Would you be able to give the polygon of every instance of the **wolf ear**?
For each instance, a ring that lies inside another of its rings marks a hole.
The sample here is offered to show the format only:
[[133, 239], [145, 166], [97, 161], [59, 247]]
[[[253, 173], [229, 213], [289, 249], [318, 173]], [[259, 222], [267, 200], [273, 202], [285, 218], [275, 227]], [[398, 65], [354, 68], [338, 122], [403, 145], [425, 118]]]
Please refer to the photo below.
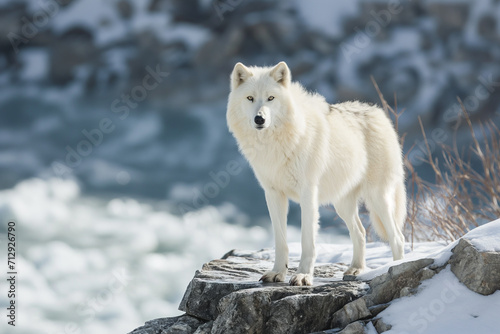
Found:
[[231, 90], [235, 89], [239, 86], [246, 80], [253, 75], [251, 71], [244, 65], [240, 62], [238, 62], [235, 66], [231, 75]]
[[270, 75], [277, 82], [281, 84], [286, 87], [290, 84], [291, 80], [291, 73], [286, 63], [282, 61], [282, 62], [279, 63], [271, 70]]

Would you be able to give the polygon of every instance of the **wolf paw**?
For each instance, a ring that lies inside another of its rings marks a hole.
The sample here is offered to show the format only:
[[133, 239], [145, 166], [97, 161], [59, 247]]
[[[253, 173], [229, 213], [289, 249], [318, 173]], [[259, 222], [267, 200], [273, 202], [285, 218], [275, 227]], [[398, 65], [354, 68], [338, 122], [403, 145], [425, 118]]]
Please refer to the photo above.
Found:
[[282, 282], [284, 282], [286, 274], [285, 272], [279, 272], [269, 271], [265, 273], [264, 274], [259, 280], [265, 283]]
[[300, 274], [300, 273], [292, 276], [290, 280], [290, 285], [295, 286], [311, 286], [313, 283], [313, 276], [310, 274]]
[[364, 268], [358, 268], [350, 266], [344, 273], [344, 276], [356, 276], [362, 273], [363, 269]]

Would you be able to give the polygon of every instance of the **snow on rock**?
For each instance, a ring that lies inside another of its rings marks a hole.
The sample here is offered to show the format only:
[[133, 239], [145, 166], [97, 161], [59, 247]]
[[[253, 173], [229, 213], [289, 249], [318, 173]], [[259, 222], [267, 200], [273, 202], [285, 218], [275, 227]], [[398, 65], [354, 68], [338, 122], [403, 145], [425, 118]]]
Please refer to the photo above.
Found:
[[102, 2], [98, 0], [89, 0], [87, 1], [77, 1], [73, 4], [65, 8], [61, 8], [56, 20], [51, 21], [54, 30], [61, 34], [75, 27], [84, 27], [93, 32], [97, 45], [103, 45], [118, 40], [124, 36], [127, 32], [125, 23], [121, 20], [112, 3], [106, 2]]
[[[410, 252], [410, 246], [406, 245], [405, 253], [405, 258], [398, 261], [391, 261], [392, 254], [387, 246], [385, 247], [381, 244], [367, 244], [367, 266], [369, 269], [359, 276], [360, 279], [369, 280], [386, 272], [391, 266], [421, 258], [427, 257], [434, 259], [434, 266], [439, 267], [445, 265], [453, 254], [452, 250], [458, 245], [459, 240], [447, 245], [443, 242], [431, 242], [415, 243], [412, 250]], [[494, 221], [476, 228], [462, 237], [469, 240], [479, 252], [500, 252], [500, 218]], [[327, 254], [322, 253], [317, 256], [321, 259], [328, 258]], [[373, 256], [375, 252], [376, 256]]]
[[342, 24], [346, 19], [346, 17], [353, 16], [360, 11], [359, 5], [357, 1], [338, 2], [334, 2], [326, 0], [312, 0], [308, 1], [296, 1], [295, 5], [307, 25], [308, 25], [314, 30], [323, 32], [332, 37], [341, 37], [344, 33]]
[[465, 235], [464, 238], [470, 241], [478, 251], [483, 252], [500, 252], [500, 218], [494, 221], [476, 228]]
[[453, 255], [450, 260], [451, 269], [460, 282], [467, 286], [470, 290], [483, 295], [489, 295], [500, 289], [500, 252], [480, 252], [472, 245], [468, 239], [462, 238], [453, 250]]
[[448, 267], [427, 281], [423, 282], [417, 295], [396, 300], [384, 311], [380, 315], [386, 323], [391, 323], [392, 329], [386, 334], [421, 333], [431, 334], [452, 333], [498, 333], [498, 311], [500, 307], [500, 292], [487, 296], [482, 296], [471, 291], [461, 284]]
[[[500, 220], [496, 220], [472, 230], [461, 239], [456, 241], [433, 256], [442, 263], [435, 261], [434, 266], [440, 266], [445, 268], [432, 278], [426, 281], [420, 286], [416, 295], [396, 300], [384, 311], [380, 315], [385, 323], [391, 323], [392, 329], [388, 333], [470, 333], [474, 332], [483, 333], [496, 333], [498, 329], [497, 320], [500, 307], [500, 265]], [[450, 265], [445, 264], [449, 259]]]

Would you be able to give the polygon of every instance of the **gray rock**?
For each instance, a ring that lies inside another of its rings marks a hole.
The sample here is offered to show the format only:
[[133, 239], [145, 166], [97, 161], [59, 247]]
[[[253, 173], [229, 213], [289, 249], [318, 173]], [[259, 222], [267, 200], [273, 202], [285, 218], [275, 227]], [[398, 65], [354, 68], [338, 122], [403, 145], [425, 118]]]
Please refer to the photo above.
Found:
[[228, 259], [222, 260], [215, 260], [203, 265], [202, 271], [197, 271], [192, 281], [190, 282], [178, 309], [189, 314], [205, 320], [214, 320], [218, 314], [217, 306], [222, 298], [236, 291], [259, 287], [263, 285], [258, 281], [263, 273], [272, 268], [272, 262], [240, 257], [229, 257]]
[[344, 281], [355, 281], [357, 277], [356, 275], [344, 275], [343, 278]]
[[330, 330], [319, 331], [321, 332], [308, 333], [311, 334], [338, 334], [339, 332], [339, 330], [337, 329], [328, 329]]
[[[144, 326], [137, 328], [129, 334], [155, 334], [159, 333], [166, 334], [190, 334], [194, 333], [197, 329], [203, 322], [197, 318], [185, 315], [181, 316], [168, 318], [161, 318], [153, 320], [146, 322]], [[197, 334], [204, 333], [202, 332]]]
[[49, 73], [52, 82], [57, 85], [63, 85], [67, 84], [76, 78], [76, 69], [83, 64], [94, 66], [100, 51], [94, 43], [93, 38], [94, 31], [88, 27], [71, 27], [60, 36], [52, 48], [49, 60]]
[[466, 239], [461, 238], [456, 247], [452, 250], [453, 254], [449, 261], [452, 271], [461, 282], [474, 292], [484, 295], [489, 295], [500, 289], [500, 252], [480, 252]]
[[333, 319], [330, 325], [331, 328], [339, 327], [340, 328], [344, 328], [349, 324], [358, 320], [367, 318], [373, 316], [367, 307], [365, 298], [360, 298], [347, 304], [338, 311], [333, 315]]
[[212, 333], [227, 333], [228, 328], [231, 328], [231, 333], [304, 333], [321, 330], [328, 329], [332, 315], [346, 304], [366, 293], [366, 284], [362, 282], [329, 282], [331, 283], [308, 287], [297, 287], [268, 284], [261, 288], [244, 290], [235, 292], [222, 299], [219, 304], [220, 314], [214, 322]]
[[194, 333], [195, 334], [210, 334], [213, 326], [213, 321], [210, 321], [204, 324], [199, 327], [198, 328]]
[[471, 4], [465, 2], [463, 3], [449, 3], [436, 1], [434, 2], [430, 2], [428, 6], [429, 13], [436, 18], [440, 25], [440, 29], [443, 33], [451, 30], [462, 29], [467, 21], [470, 12], [470, 8]]
[[310, 333], [311, 334], [361, 334], [370, 333], [366, 327], [365, 323], [362, 321], [358, 321], [348, 325], [348, 326], [341, 330], [337, 328], [322, 331], [318, 332]]
[[373, 317], [375, 317], [386, 309], [390, 306], [390, 303], [385, 304], [377, 305], [370, 307], [369, 306], [369, 310]]
[[392, 329], [392, 326], [388, 324], [385, 323], [382, 319], [378, 318], [373, 320], [372, 323], [379, 334], [380, 334], [389, 330]]
[[[364, 295], [368, 290], [368, 285], [363, 282], [342, 282], [341, 278], [345, 265], [337, 264], [317, 266], [315, 270], [315, 285], [307, 287], [293, 287], [285, 283], [266, 284], [259, 282], [261, 275], [272, 268], [273, 262], [249, 257], [233, 256], [237, 253], [231, 252], [224, 259], [211, 261], [203, 266], [202, 270], [197, 272], [189, 285], [179, 308], [191, 316], [208, 321], [213, 320], [213, 323], [199, 324], [198, 334], [207, 332], [216, 333], [276, 333], [311, 332], [330, 328], [331, 316], [346, 304]], [[290, 273], [294, 272], [297, 268], [290, 268]]]
[[[415, 261], [403, 263], [399, 265], [389, 268], [388, 272], [373, 279], [370, 283], [371, 291], [363, 297], [345, 305], [343, 308], [334, 314], [330, 328], [347, 328], [358, 321], [374, 317], [385, 309], [392, 300], [398, 298], [414, 294], [421, 281], [430, 278], [436, 273], [428, 267], [435, 261], [431, 259], [420, 259]], [[352, 328], [357, 330], [359, 326], [355, 324]], [[371, 310], [375, 311], [372, 314]]]
[[409, 287], [405, 287], [401, 289], [399, 294], [399, 298], [405, 297], [413, 295], [415, 290]]
[[[264, 286], [259, 280], [264, 272], [272, 269], [273, 262], [261, 259], [251, 258], [247, 256], [232, 256], [230, 253], [225, 255], [226, 259], [214, 260], [204, 265], [201, 271], [197, 271], [194, 278], [189, 285], [180, 304], [179, 309], [189, 314], [205, 320], [214, 320], [219, 314], [218, 305], [222, 298], [229, 295], [234, 292], [254, 288], [260, 288]], [[346, 266], [339, 264], [316, 266], [314, 274], [317, 284], [322, 284], [331, 283], [332, 279], [335, 275], [340, 276]], [[275, 283], [271, 286], [275, 288], [280, 286], [288, 288], [288, 283]], [[297, 268], [290, 268], [290, 273], [294, 272]]]
[[366, 328], [363, 322], [359, 321], [358, 321], [348, 325], [348, 326], [338, 333], [341, 334], [363, 334], [367, 333]]
[[163, 334], [193, 334], [204, 322], [197, 318], [186, 315], [180, 317], [178, 321], [168, 328], [160, 332]]
[[415, 261], [403, 263], [399, 265], [390, 268], [388, 272], [375, 278], [369, 283], [372, 290], [370, 294], [366, 296], [368, 306], [370, 306], [387, 303], [401, 296], [401, 292], [404, 288], [413, 289], [419, 285], [421, 281], [431, 276], [430, 275], [427, 267], [433, 263], [434, 259], [420, 259]]
[[422, 269], [421, 276], [421, 280], [426, 280], [432, 278], [436, 273], [436, 271], [430, 269], [430, 267], [426, 267]]

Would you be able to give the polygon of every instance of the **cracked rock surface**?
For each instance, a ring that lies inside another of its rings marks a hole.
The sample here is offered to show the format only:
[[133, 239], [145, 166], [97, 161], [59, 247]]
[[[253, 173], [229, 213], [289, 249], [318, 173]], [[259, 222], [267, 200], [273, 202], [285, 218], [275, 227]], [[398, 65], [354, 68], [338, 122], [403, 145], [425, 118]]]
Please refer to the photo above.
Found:
[[[250, 253], [240, 253], [230, 252], [221, 259], [206, 263], [190, 282], [179, 307], [185, 314], [179, 317], [165, 318], [148, 321], [145, 325], [134, 330], [131, 334], [164, 334], [185, 333], [189, 334], [250, 333], [362, 333], [374, 332], [381, 333], [391, 329], [391, 324], [385, 323], [378, 315], [389, 306], [394, 299], [415, 294], [421, 282], [431, 278], [438, 272], [448, 265], [460, 281], [473, 291], [485, 295], [491, 294], [500, 288], [500, 252], [479, 252], [468, 239], [460, 239], [452, 250], [453, 254], [446, 264], [437, 266], [432, 259], [425, 258], [407, 262], [391, 267], [387, 272], [368, 281], [342, 281], [342, 274], [347, 266], [343, 264], [319, 265], [315, 267], [315, 278], [313, 286], [291, 286], [287, 283], [259, 283], [261, 275], [272, 268], [273, 263], [262, 256], [261, 251]], [[297, 269], [290, 268], [289, 275]], [[291, 262], [292, 267], [296, 267], [296, 263]]]

